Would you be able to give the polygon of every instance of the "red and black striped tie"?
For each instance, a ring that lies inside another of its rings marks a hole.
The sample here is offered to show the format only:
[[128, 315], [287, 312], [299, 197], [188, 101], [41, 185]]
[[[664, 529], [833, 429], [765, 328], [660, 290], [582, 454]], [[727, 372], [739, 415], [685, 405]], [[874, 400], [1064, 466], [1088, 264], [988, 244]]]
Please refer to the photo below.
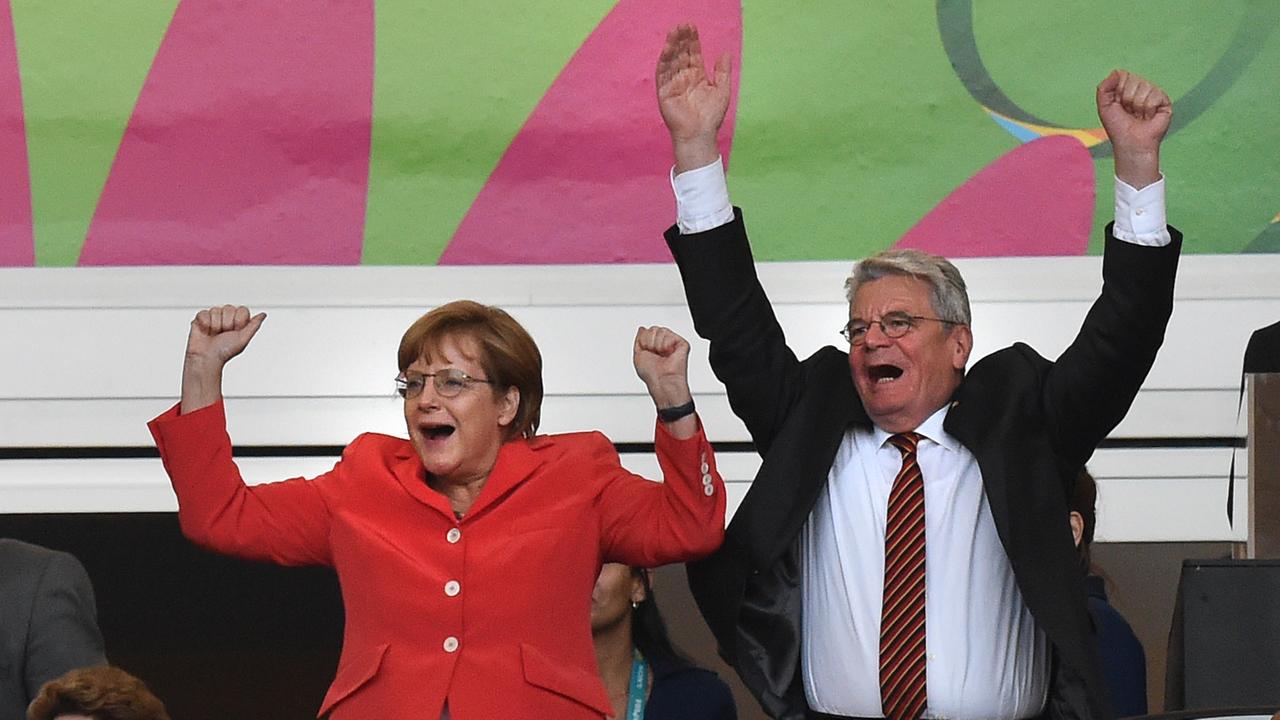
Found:
[[926, 706], [925, 545], [925, 500], [922, 476], [917, 461], [917, 446], [920, 436], [914, 433], [894, 434], [889, 440], [903, 455], [902, 467], [895, 479], [889, 498], [885, 536], [886, 553], [880, 645], [880, 685], [884, 715], [891, 720], [917, 720]]

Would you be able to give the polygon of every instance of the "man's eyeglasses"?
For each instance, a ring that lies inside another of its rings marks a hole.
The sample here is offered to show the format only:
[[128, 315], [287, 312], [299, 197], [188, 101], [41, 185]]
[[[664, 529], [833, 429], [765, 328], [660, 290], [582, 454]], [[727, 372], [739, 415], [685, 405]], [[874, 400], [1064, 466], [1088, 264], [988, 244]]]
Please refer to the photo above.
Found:
[[481, 383], [490, 384], [491, 381], [472, 377], [460, 369], [449, 368], [433, 373], [403, 373], [395, 378], [398, 395], [406, 399], [412, 399], [420, 396], [424, 389], [428, 378], [432, 381], [436, 394], [445, 398], [452, 398], [457, 396], [472, 383]]
[[912, 315], [902, 312], [892, 312], [885, 315], [879, 320], [872, 321], [850, 320], [839, 333], [853, 346], [862, 345], [865, 341], [867, 333], [871, 325], [878, 325], [885, 336], [894, 339], [901, 338], [916, 327], [919, 321], [933, 321], [948, 324], [961, 324], [954, 321], [924, 316]]

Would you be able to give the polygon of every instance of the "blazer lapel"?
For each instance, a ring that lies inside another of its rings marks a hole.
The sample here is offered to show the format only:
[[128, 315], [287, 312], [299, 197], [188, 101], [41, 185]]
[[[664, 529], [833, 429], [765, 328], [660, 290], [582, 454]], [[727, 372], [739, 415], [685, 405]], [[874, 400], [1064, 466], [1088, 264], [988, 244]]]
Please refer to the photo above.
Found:
[[[1010, 546], [1011, 518], [1008, 494], [1009, 472], [1007, 465], [1009, 440], [996, 438], [999, 433], [981, 432], [996, 413], [994, 408], [984, 407], [984, 399], [993, 397], [993, 393], [976, 390], [967, 377], [955, 394], [943, 427], [976, 457], [982, 477], [984, 490], [998, 534], [1008, 554]], [[997, 447], [989, 447], [993, 441]]]
[[[530, 440], [518, 439], [507, 442], [500, 449], [499, 454], [479, 497], [464, 518], [473, 518], [531, 476], [546, 460], [539, 451], [550, 443], [540, 436]], [[397, 480], [410, 496], [450, 518], [454, 517], [452, 509], [445, 495], [430, 489], [425, 480], [425, 472], [421, 462], [410, 446], [397, 451], [393, 471]]]
[[424, 466], [410, 444], [406, 443], [404, 447], [396, 451], [396, 461], [393, 467], [393, 474], [404, 490], [413, 498], [449, 518], [453, 517], [452, 510], [446, 497], [431, 489], [426, 483]]
[[501, 448], [495, 463], [479, 496], [467, 514], [466, 519], [477, 517], [518, 486], [530, 478], [547, 460], [545, 452], [539, 452], [551, 446], [551, 442], [541, 435], [528, 440], [519, 438], [507, 442]]

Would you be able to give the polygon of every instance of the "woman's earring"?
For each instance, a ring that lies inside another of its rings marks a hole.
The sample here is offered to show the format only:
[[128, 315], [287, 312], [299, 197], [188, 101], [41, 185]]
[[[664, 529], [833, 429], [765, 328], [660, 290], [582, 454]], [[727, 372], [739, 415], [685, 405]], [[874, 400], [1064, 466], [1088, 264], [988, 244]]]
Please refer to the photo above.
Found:
[[638, 602], [633, 600], [631, 604], [632, 609], [634, 610], [638, 608]]

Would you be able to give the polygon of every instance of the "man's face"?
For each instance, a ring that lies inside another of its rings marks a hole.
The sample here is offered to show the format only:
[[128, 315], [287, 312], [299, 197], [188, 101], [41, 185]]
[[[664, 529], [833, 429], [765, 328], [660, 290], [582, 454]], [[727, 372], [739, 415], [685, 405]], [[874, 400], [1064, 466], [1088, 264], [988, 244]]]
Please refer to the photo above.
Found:
[[914, 327], [898, 338], [889, 338], [877, 322], [892, 314], [937, 318], [930, 300], [930, 287], [927, 282], [910, 276], [889, 275], [863, 284], [857, 290], [850, 307], [850, 322], [869, 325], [862, 342], [851, 347], [849, 361], [854, 384], [868, 415], [877, 426], [889, 432], [910, 432], [948, 402], [959, 383], [972, 346], [972, 337], [968, 327], [929, 320], [914, 320]]

